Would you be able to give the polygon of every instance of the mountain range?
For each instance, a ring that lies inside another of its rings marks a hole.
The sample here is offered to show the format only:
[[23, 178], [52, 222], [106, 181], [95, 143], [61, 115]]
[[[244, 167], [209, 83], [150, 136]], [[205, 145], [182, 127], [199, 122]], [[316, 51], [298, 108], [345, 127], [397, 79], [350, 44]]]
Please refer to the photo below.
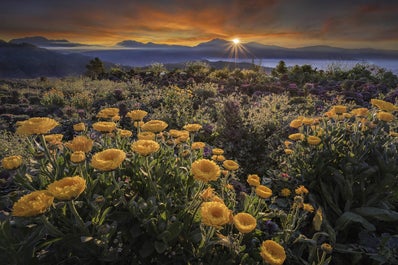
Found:
[[[343, 60], [398, 59], [398, 50], [356, 49], [349, 49], [326, 46], [316, 46], [296, 48], [288, 48], [261, 44], [254, 42], [239, 44], [235, 46], [232, 42], [221, 39], [215, 39], [192, 46], [160, 44], [150, 42], [144, 43], [132, 40], [124, 40], [112, 46], [106, 46], [90, 45], [71, 42], [67, 40], [51, 40], [41, 36], [13, 39], [8, 42], [0, 41], [0, 77], [10, 77], [58, 76], [84, 74], [85, 66], [92, 58], [97, 57], [106, 62], [133, 67], [144, 66], [157, 62], [166, 64], [197, 60], [215, 59], [219, 60], [232, 59], [236, 56], [240, 59], [310, 59]], [[234, 47], [238, 51], [234, 54]]]

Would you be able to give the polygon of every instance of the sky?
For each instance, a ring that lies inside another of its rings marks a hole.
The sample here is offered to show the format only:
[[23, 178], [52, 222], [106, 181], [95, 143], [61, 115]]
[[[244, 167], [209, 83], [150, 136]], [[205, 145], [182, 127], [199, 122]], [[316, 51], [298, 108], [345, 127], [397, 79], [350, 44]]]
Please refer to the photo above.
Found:
[[132, 0], [0, 0], [0, 39], [7, 40], [29, 36], [43, 36], [50, 39], [66, 39], [72, 42], [87, 44], [112, 45], [124, 40], [193, 46], [215, 38], [230, 40], [238, 38], [244, 43], [252, 41], [268, 45], [276, 45], [286, 47], [299, 47], [315, 45], [326, 45], [349, 48], [373, 48], [398, 50], [398, 0], [220, 0], [146, 0], [142, 1]]

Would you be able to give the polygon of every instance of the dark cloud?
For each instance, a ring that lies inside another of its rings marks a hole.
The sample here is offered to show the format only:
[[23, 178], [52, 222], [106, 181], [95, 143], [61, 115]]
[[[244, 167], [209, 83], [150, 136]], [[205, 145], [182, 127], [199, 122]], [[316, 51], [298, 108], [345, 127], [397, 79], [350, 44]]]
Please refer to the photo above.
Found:
[[199, 42], [218, 37], [229, 39], [235, 37], [240, 37], [245, 41], [253, 41], [286, 46], [298, 46], [318, 44], [330, 44], [344, 46], [391, 48], [398, 49], [398, 3], [394, 0], [326, 0], [322, 1], [316, 0], [197, 0], [188, 1], [182, 0], [165, 1], [161, 0], [132, 1], [128, 0], [71, 0], [65, 1], [43, 0], [1, 0], [0, 5], [0, 38], [7, 39], [25, 36], [42, 35], [51, 38], [67, 38], [73, 41], [113, 44], [122, 40], [129, 39], [167, 43], [177, 43], [194, 45]]

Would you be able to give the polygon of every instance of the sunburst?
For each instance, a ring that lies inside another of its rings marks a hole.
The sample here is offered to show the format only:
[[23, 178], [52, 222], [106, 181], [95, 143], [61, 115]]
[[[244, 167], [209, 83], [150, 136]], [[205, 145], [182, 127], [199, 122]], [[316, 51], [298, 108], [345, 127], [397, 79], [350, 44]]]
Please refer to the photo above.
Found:
[[238, 45], [240, 43], [240, 39], [239, 38], [235, 38], [231, 41], [236, 45]]

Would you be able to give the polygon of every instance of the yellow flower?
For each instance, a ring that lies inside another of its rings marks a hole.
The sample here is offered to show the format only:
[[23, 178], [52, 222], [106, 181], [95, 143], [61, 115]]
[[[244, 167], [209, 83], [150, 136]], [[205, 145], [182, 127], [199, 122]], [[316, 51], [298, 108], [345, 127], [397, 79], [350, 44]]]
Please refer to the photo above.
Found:
[[23, 161], [22, 160], [22, 156], [18, 155], [14, 155], [16, 156], [9, 156], [2, 159], [1, 164], [4, 169], [10, 170], [15, 169], [20, 167]]
[[289, 148], [293, 143], [293, 142], [286, 140], [285, 142], [284, 140], [284, 144], [286, 148]]
[[256, 174], [250, 174], [249, 176], [248, 174], [247, 181], [250, 186], [252, 186], [256, 187], [262, 184], [260, 182], [260, 177]]
[[94, 130], [104, 133], [108, 133], [113, 132], [116, 128], [116, 124], [113, 122], [97, 122], [92, 125], [92, 126]]
[[208, 188], [202, 191], [200, 195], [200, 197], [204, 200], [211, 200], [211, 199], [214, 195], [214, 189], [210, 187], [208, 187]]
[[46, 142], [52, 145], [60, 144], [62, 140], [64, 135], [60, 134], [51, 134], [49, 135], [45, 135], [44, 137]]
[[281, 245], [276, 242], [272, 240], [267, 240], [263, 242], [260, 248], [260, 254], [265, 262], [266, 262], [270, 265], [282, 265], [284, 262], [286, 258], [286, 254], [284, 249]]
[[256, 187], [255, 191], [258, 196], [265, 199], [271, 197], [272, 195], [272, 190], [269, 188], [263, 185], [260, 185]]
[[120, 136], [126, 138], [131, 137], [132, 135], [132, 131], [128, 130], [118, 129], [117, 131]]
[[101, 110], [100, 110], [98, 114], [97, 115], [98, 118], [112, 118], [119, 115], [119, 109], [117, 108], [106, 108]]
[[287, 137], [291, 140], [295, 140], [293, 141], [300, 140], [304, 140], [305, 138], [304, 134], [300, 133], [293, 133], [295, 134], [291, 134]]
[[390, 136], [394, 137], [398, 137], [398, 132], [394, 132], [392, 131], [388, 134], [390, 134]]
[[20, 198], [13, 206], [12, 211], [12, 215], [15, 216], [26, 217], [35, 216], [44, 213], [52, 205], [54, 198], [49, 192], [44, 190], [34, 191]]
[[176, 139], [174, 141], [176, 145], [177, 144], [182, 143], [188, 141], [189, 137], [189, 132], [184, 130], [169, 130], [174, 132], [171, 133], [171, 136]]
[[325, 112], [324, 115], [325, 116], [329, 118], [337, 119], [337, 115], [336, 114], [333, 110], [332, 108], [332, 110]]
[[227, 159], [222, 155], [213, 155], [211, 158], [212, 160], [220, 162], [224, 161]]
[[219, 148], [216, 148], [212, 149], [212, 154], [215, 155], [223, 155], [224, 154], [224, 150]]
[[85, 124], [81, 122], [81, 123], [74, 124], [73, 127], [74, 131], [78, 132], [85, 131], [86, 127], [85, 129]]
[[114, 116], [110, 119], [114, 122], [116, 122], [120, 121], [121, 117], [118, 115]]
[[216, 195], [214, 195], [211, 199], [212, 202], [219, 202], [224, 204], [224, 203], [223, 199]]
[[295, 119], [291, 121], [289, 125], [289, 126], [293, 128], [297, 128], [301, 127], [303, 123], [302, 120], [298, 119]]
[[316, 136], [308, 136], [307, 140], [308, 144], [313, 145], [317, 145], [321, 143], [321, 138], [320, 138]]
[[142, 110], [133, 110], [129, 112], [126, 115], [126, 116], [131, 118], [132, 120], [137, 121], [142, 121], [144, 117], [148, 114], [146, 111]]
[[398, 110], [398, 107], [391, 103], [383, 100], [375, 99], [371, 99], [371, 104], [377, 107], [381, 110], [383, 111], [392, 112]]
[[70, 159], [73, 163], [79, 163], [85, 161], [86, 158], [85, 153], [86, 152], [80, 151], [76, 151], [71, 154]]
[[335, 114], [342, 114], [346, 112], [347, 112], [347, 107], [342, 105], [336, 105], [332, 107], [332, 112], [333, 110]]
[[191, 172], [195, 179], [200, 180], [205, 182], [217, 180], [221, 173], [220, 167], [214, 162], [210, 160], [206, 159], [200, 159], [193, 162], [191, 168]]
[[131, 149], [135, 152], [141, 155], [146, 156], [153, 153], [157, 152], [160, 148], [160, 146], [156, 141], [150, 140], [137, 140], [131, 145]]
[[78, 151], [82, 151], [86, 153], [90, 152], [92, 150], [93, 144], [93, 140], [87, 137], [82, 135], [83, 136], [77, 136], [73, 138], [73, 140], [65, 144], [68, 148], [74, 152]]
[[200, 209], [201, 220], [204, 225], [216, 227], [218, 228], [230, 222], [231, 215], [231, 211], [226, 207], [224, 203], [218, 202], [203, 202]]
[[306, 188], [302, 185], [299, 186], [299, 187], [295, 189], [295, 193], [298, 195], [304, 195], [309, 193], [308, 189]]
[[137, 135], [138, 140], [155, 140], [155, 135], [156, 137], [155, 133], [151, 132], [142, 132]]
[[323, 217], [322, 210], [321, 208], [318, 208], [313, 218], [313, 221], [312, 221], [314, 229], [316, 230], [314, 231], [319, 231], [321, 230], [321, 226], [323, 221]]
[[233, 217], [233, 221], [235, 226], [239, 232], [244, 233], [242, 234], [248, 233], [252, 231], [256, 228], [257, 223], [255, 218], [250, 214], [246, 213], [238, 213]]
[[45, 117], [34, 117], [36, 118], [31, 118], [27, 120], [18, 122], [17, 124], [18, 128], [16, 129], [16, 133], [20, 135], [26, 135], [43, 134], [47, 133], [59, 125], [59, 123], [53, 119]]
[[394, 115], [388, 112], [381, 111], [376, 114], [376, 115], [378, 119], [382, 121], [389, 122], [393, 121], [395, 117], [394, 116]]
[[230, 190], [234, 191], [234, 186], [230, 184], [226, 184], [225, 187], [226, 188]]
[[306, 211], [311, 213], [314, 212], [314, 208], [311, 204], [305, 203], [303, 205], [303, 209]]
[[367, 108], [355, 108], [357, 109], [353, 109], [351, 112], [351, 114], [352, 114], [358, 117], [366, 117], [368, 115], [369, 111]]
[[93, 155], [91, 163], [92, 167], [99, 170], [104, 171], [110, 171], [115, 169], [119, 167], [126, 157], [126, 153], [123, 151], [119, 149], [107, 149], [105, 150], [100, 152]]
[[325, 252], [327, 254], [331, 254], [333, 250], [333, 248], [330, 244], [326, 243], [323, 243], [321, 246], [321, 250]]
[[47, 186], [47, 189], [56, 199], [61, 200], [71, 200], [76, 198], [85, 190], [86, 186], [86, 180], [83, 178], [79, 176], [76, 176], [72, 177], [64, 177], [64, 178], [57, 181], [55, 181]]
[[145, 131], [149, 131], [155, 133], [161, 132], [162, 131], [166, 129], [168, 125], [166, 122], [159, 120], [151, 120], [145, 123], [141, 126], [141, 129]]
[[294, 151], [291, 149], [288, 148], [284, 149], [285, 154], [290, 155], [291, 153], [292, 155]]
[[281, 196], [286, 197], [290, 196], [291, 192], [288, 188], [283, 188], [280, 193]]
[[225, 160], [223, 163], [223, 167], [228, 170], [233, 171], [237, 170], [239, 168], [239, 164], [236, 162], [232, 160]]
[[323, 134], [324, 136], [324, 130], [325, 129], [321, 128], [315, 126], [311, 126], [311, 129], [315, 132], [318, 137], [322, 136]]
[[314, 124], [315, 121], [314, 118], [303, 118], [302, 123], [306, 125], [310, 125]]
[[142, 125], [146, 124], [142, 121], [134, 121], [133, 125], [134, 125], [135, 128], [139, 128], [143, 126]]
[[181, 136], [182, 132], [181, 130], [171, 129], [170, 129], [168, 133], [169, 133], [170, 136], [174, 138], [179, 138], [177, 137]]
[[191, 146], [192, 150], [194, 150], [205, 149], [203, 148], [207, 145], [203, 142], [193, 142]]
[[202, 127], [202, 125], [198, 124], [188, 124], [186, 125], [182, 128], [190, 132], [195, 132], [199, 131]]

